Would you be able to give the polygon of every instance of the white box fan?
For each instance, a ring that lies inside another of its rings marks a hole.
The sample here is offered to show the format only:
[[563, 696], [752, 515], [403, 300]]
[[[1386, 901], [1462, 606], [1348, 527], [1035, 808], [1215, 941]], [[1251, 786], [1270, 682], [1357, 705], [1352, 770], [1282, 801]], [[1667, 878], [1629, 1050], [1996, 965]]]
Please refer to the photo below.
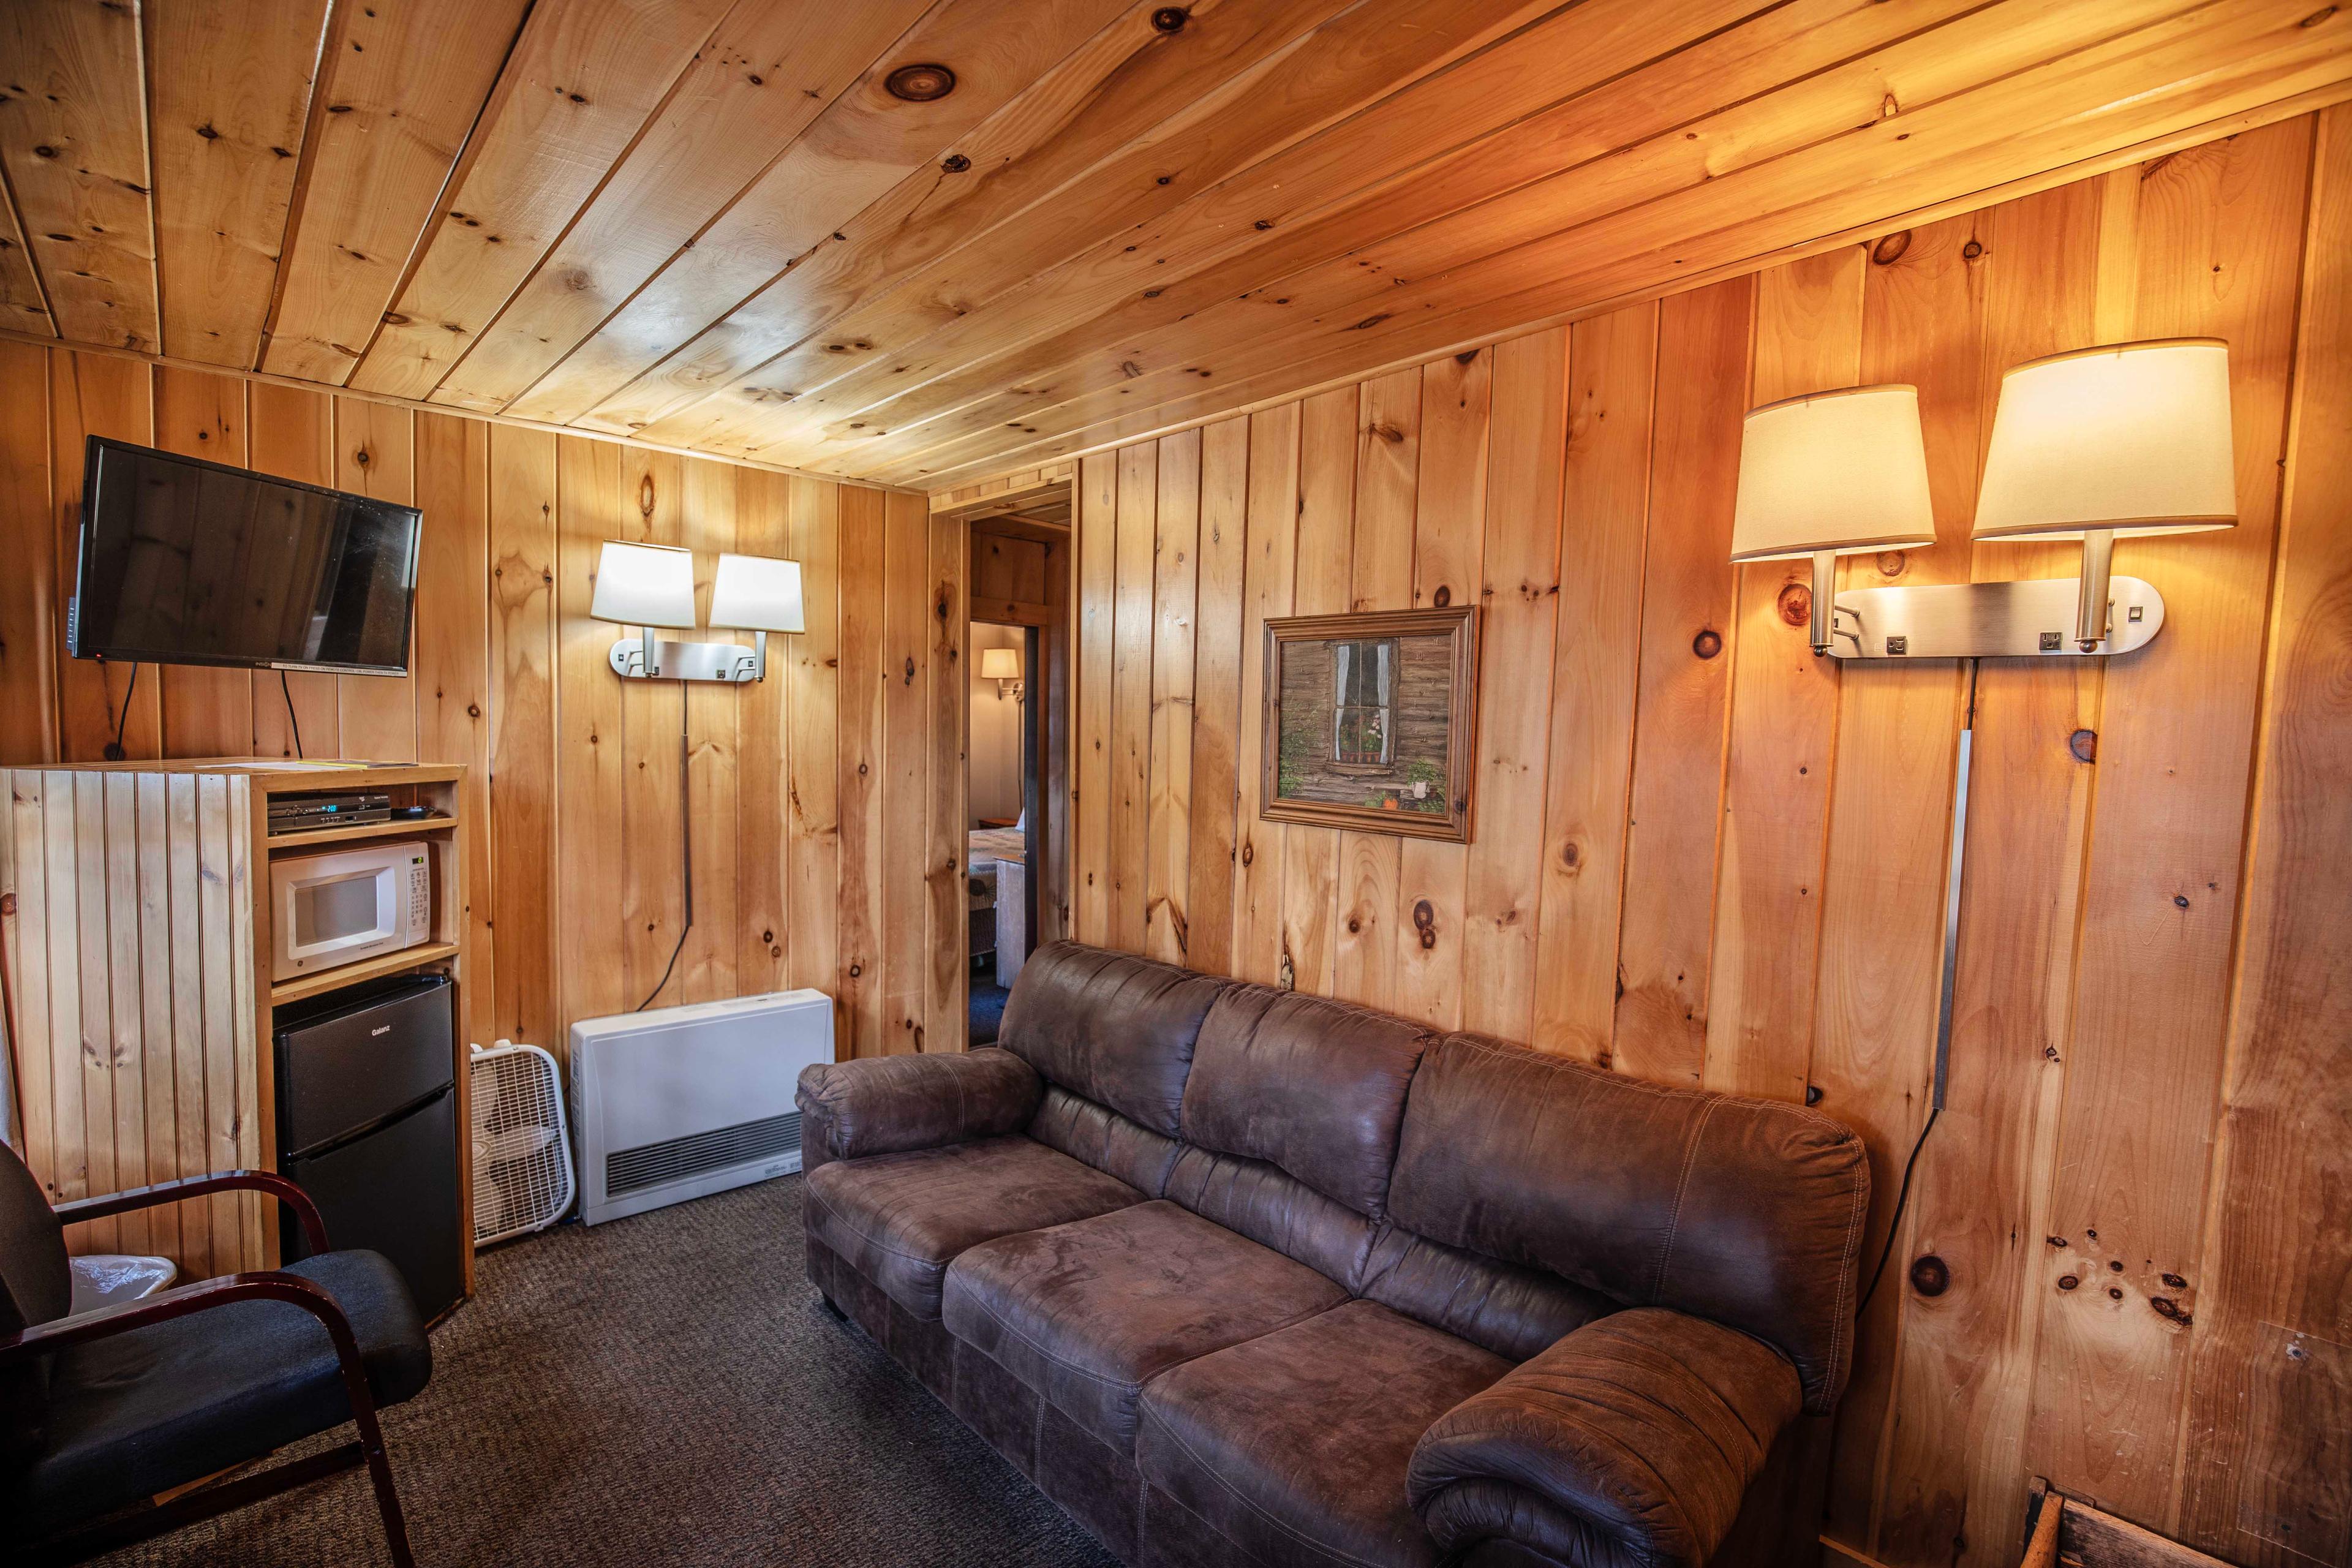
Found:
[[570, 1031], [570, 1098], [572, 1124], [579, 1141], [582, 1220], [592, 1225], [801, 1170], [796, 1083], [804, 1066], [834, 1060], [833, 1003], [823, 992], [803, 989], [575, 1022]]
[[474, 1241], [478, 1247], [541, 1229], [560, 1219], [574, 1201], [575, 1184], [557, 1064], [544, 1049], [500, 1039], [492, 1049], [472, 1047], [470, 1078], [474, 1201]]

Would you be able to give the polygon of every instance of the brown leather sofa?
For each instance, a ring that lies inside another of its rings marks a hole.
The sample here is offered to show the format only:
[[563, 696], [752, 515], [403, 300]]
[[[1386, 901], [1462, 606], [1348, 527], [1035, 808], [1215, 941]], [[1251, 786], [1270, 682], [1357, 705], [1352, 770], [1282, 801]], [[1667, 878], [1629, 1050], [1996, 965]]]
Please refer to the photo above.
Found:
[[1040, 950], [1012, 992], [998, 1048], [812, 1067], [801, 1079], [808, 1269], [819, 1290], [1128, 1563], [1160, 1568], [1240, 1563], [1594, 1568], [1816, 1562], [1822, 1433], [1848, 1371], [1868, 1167], [1853, 1132], [1808, 1110], [1652, 1085], [1470, 1034], [1444, 1035], [1371, 1011], [1064, 942]]

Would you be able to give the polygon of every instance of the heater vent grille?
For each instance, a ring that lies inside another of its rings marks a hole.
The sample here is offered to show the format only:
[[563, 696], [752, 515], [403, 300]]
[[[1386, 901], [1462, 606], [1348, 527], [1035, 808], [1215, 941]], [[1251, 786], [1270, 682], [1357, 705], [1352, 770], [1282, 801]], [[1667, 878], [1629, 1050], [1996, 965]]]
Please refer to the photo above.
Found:
[[802, 1115], [796, 1110], [777, 1116], [743, 1122], [610, 1153], [605, 1165], [605, 1194], [613, 1197], [798, 1149]]

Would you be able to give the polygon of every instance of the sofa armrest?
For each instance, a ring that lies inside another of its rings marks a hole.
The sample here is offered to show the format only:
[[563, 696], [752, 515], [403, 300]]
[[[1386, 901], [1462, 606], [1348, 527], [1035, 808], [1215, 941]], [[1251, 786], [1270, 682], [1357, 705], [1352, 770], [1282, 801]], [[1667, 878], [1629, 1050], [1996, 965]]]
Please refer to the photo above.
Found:
[[1639, 1568], [1697, 1568], [1723, 1542], [1779, 1435], [1801, 1412], [1802, 1394], [1796, 1369], [1779, 1351], [1736, 1331], [1670, 1310], [1637, 1309], [1614, 1313], [1580, 1328], [1438, 1419], [1417, 1443], [1408, 1475], [1408, 1500], [1442, 1547], [1457, 1552], [1498, 1536], [1561, 1563]]
[[804, 1174], [831, 1161], [929, 1148], [1018, 1131], [1028, 1126], [1044, 1095], [1043, 1080], [1026, 1062], [1002, 1048], [985, 1048], [963, 1053], [870, 1058], [803, 1068], [795, 1100], [801, 1111]]

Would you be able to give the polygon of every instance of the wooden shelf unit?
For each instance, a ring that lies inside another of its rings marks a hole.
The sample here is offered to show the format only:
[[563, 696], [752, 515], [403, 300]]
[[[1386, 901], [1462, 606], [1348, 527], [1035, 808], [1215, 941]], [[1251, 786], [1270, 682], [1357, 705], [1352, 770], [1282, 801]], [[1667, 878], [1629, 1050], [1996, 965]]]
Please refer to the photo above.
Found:
[[[55, 1201], [232, 1167], [277, 1168], [274, 1007], [391, 974], [435, 972], [450, 976], [465, 1290], [473, 1292], [469, 1066], [462, 1002], [467, 903], [460, 766], [229, 758], [0, 769], [8, 811], [0, 823], [0, 952], [6, 963], [26, 1159]], [[281, 984], [274, 983], [269, 862], [353, 841], [406, 837], [429, 845], [434, 858], [434, 921], [430, 942]], [[198, 1199], [141, 1219], [100, 1222], [68, 1237], [78, 1251], [154, 1252], [172, 1257], [190, 1279], [277, 1265], [277, 1217], [249, 1195]], [[395, 806], [425, 805], [427, 819], [268, 835], [268, 803], [278, 795], [365, 788], [386, 792]]]

